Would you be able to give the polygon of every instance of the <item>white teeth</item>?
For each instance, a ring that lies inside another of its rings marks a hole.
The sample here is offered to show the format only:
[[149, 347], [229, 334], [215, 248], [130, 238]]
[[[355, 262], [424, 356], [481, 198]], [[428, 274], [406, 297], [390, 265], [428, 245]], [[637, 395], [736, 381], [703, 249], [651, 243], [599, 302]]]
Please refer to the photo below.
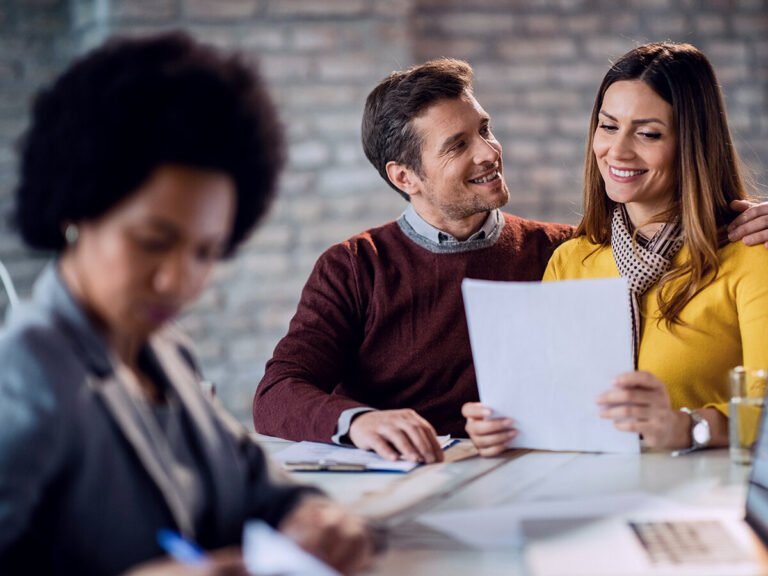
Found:
[[611, 173], [619, 177], [626, 178], [635, 176], [641, 174], [645, 172], [645, 170], [623, 170], [617, 169], [611, 166], [610, 169]]
[[470, 182], [478, 184], [486, 183], [496, 179], [500, 176], [497, 170], [485, 176], [477, 179], [470, 180]]

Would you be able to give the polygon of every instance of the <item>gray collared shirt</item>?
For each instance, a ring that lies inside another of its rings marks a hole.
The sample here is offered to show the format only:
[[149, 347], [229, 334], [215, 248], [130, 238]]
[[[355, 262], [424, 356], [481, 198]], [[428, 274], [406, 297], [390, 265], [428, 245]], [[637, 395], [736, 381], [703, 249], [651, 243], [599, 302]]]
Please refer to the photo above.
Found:
[[418, 213], [410, 202], [402, 216], [405, 220], [418, 235], [434, 243], [442, 245], [447, 244], [455, 244], [465, 242], [471, 242], [477, 240], [482, 240], [493, 236], [501, 221], [500, 209], [495, 209], [490, 211], [481, 228], [465, 240], [459, 240], [450, 234], [439, 229], [431, 225], [418, 214]]

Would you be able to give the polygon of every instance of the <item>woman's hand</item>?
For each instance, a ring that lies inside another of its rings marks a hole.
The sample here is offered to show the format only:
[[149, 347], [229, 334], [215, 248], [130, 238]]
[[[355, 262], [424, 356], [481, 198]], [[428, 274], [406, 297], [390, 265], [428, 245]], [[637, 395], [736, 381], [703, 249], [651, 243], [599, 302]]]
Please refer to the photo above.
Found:
[[672, 409], [666, 386], [652, 374], [642, 371], [622, 373], [615, 379], [613, 388], [598, 397], [597, 403], [601, 409], [600, 416], [614, 421], [614, 425], [618, 430], [640, 434], [646, 447], [653, 448], [684, 448], [690, 445], [690, 417], [684, 413]]
[[290, 538], [303, 548], [343, 574], [352, 574], [366, 567], [371, 561], [374, 547], [371, 533], [363, 519], [350, 513], [347, 509], [327, 498], [318, 496], [311, 496], [303, 499], [298, 504], [280, 524], [278, 528], [284, 535]]
[[489, 457], [496, 456], [507, 450], [507, 443], [517, 435], [513, 420], [506, 418], [491, 418], [492, 410], [477, 401], [463, 404], [462, 414], [467, 420], [465, 429], [482, 457]]

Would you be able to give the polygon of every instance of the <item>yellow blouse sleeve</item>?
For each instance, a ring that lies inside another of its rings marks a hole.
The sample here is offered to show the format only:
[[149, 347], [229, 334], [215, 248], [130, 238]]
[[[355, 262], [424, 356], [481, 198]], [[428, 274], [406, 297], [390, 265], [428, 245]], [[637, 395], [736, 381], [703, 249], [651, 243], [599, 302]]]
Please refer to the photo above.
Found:
[[557, 281], [561, 279], [561, 251], [559, 247], [551, 257], [545, 270], [542, 281], [546, 282], [551, 281]]
[[[739, 328], [742, 342], [743, 358], [743, 365], [749, 369], [768, 369], [768, 250], [762, 246], [744, 249], [744, 272], [734, 285], [736, 303], [739, 320]], [[763, 387], [753, 392], [763, 395], [766, 391]]]
[[[721, 266], [721, 274], [733, 275], [729, 285], [730, 296], [736, 306], [742, 350], [742, 364], [749, 370], [768, 369], [768, 250], [762, 246], [748, 247], [738, 245], [733, 259]], [[750, 395], [763, 397], [766, 391], [765, 384], [753, 383]], [[705, 406], [714, 408], [728, 417], [728, 403], [712, 403]], [[717, 314], [717, 306], [713, 306], [712, 313]], [[757, 427], [758, 423], [756, 419], [753, 426]]]

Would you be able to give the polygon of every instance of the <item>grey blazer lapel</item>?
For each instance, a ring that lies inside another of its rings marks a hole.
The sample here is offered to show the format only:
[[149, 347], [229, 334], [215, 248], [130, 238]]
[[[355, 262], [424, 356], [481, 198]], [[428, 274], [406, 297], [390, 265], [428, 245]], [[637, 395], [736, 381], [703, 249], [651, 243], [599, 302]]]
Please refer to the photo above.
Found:
[[133, 400], [129, 396], [125, 383], [134, 377], [118, 363], [113, 374], [102, 379], [92, 378], [91, 386], [103, 399], [105, 405], [120, 429], [137, 454], [146, 471], [156, 484], [165, 500], [180, 531], [189, 537], [194, 538], [195, 532], [189, 511], [185, 507], [158, 458], [156, 450], [142, 429], [141, 421]]
[[[158, 487], [180, 531], [191, 537], [195, 536], [194, 526], [190, 512], [181, 500], [158, 456], [157, 450], [162, 448], [153, 445], [134, 401], [129, 395], [129, 384], [138, 389], [134, 376], [110, 351], [104, 337], [91, 321], [65, 285], [55, 264], [49, 266], [35, 285], [35, 299], [43, 308], [48, 309], [57, 326], [61, 329], [67, 341], [71, 343], [90, 373], [88, 384], [102, 399], [107, 410], [137, 455], [144, 469]], [[198, 417], [195, 423], [199, 425], [203, 420]], [[160, 335], [157, 342], [166, 341]]]
[[233, 444], [227, 436], [221, 423], [217, 421], [213, 408], [203, 395], [199, 377], [183, 358], [178, 348], [178, 343], [160, 335], [152, 339], [152, 346], [163, 369], [193, 424], [192, 428], [208, 467], [215, 494], [214, 513], [216, 518], [232, 518], [244, 513], [242, 509], [245, 498], [243, 484], [238, 477], [242, 477], [243, 471], [233, 469], [233, 462], [240, 462], [232, 455]]

